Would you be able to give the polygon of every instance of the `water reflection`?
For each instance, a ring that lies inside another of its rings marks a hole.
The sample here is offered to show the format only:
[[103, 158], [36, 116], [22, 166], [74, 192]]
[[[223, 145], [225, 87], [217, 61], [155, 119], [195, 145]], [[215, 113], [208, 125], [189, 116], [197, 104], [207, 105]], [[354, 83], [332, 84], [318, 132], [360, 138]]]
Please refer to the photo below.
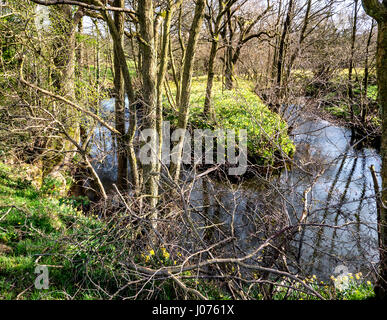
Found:
[[[236, 185], [227, 184], [199, 179], [195, 182], [191, 191], [189, 204], [196, 223], [204, 226], [209, 221], [218, 226], [227, 225], [238, 240], [239, 253], [246, 251], [260, 241], [264, 234], [270, 234], [270, 224], [267, 220], [269, 215], [280, 217], [286, 211], [292, 223], [298, 223], [303, 213], [307, 215], [307, 223], [316, 224], [312, 227], [305, 227], [296, 236], [289, 251], [289, 267], [296, 272], [301, 270], [308, 274], [315, 274], [326, 281], [338, 265], [346, 265], [351, 272], [372, 270], [372, 265], [378, 261], [377, 238], [377, 217], [372, 176], [369, 167], [374, 164], [376, 172], [380, 172], [381, 159], [376, 150], [366, 148], [358, 150], [351, 146], [351, 131], [334, 125], [326, 121], [303, 116], [300, 110], [289, 108], [284, 116], [293, 128], [292, 135], [296, 145], [295, 165], [280, 176], [272, 179], [269, 186], [256, 178], [251, 181]], [[95, 159], [94, 166], [107, 187], [116, 179], [115, 143], [106, 129], [98, 127], [93, 152]], [[205, 240], [222, 239], [221, 229], [201, 228], [201, 234]], [[108, 100], [104, 106], [108, 117], [112, 117], [114, 100]], [[264, 230], [257, 228], [257, 220], [268, 227]], [[340, 229], [335, 226], [346, 226]]]
[[[305, 157], [310, 157], [319, 167], [314, 169], [322, 169], [323, 173], [316, 181], [311, 191], [312, 195], [309, 204], [309, 223], [321, 224], [335, 226], [349, 224], [343, 229], [321, 227], [317, 228], [306, 228], [302, 238], [298, 237], [297, 241], [302, 241], [301, 251], [299, 253], [300, 264], [311, 274], [321, 274], [328, 277], [338, 265], [345, 264], [351, 272], [370, 270], [372, 263], [378, 262], [377, 239], [376, 229], [377, 223], [376, 207], [372, 177], [369, 168], [373, 164], [378, 172], [381, 167], [381, 159], [376, 150], [370, 149], [357, 150], [351, 147], [351, 134], [350, 130], [334, 126], [325, 121], [319, 120], [308, 120], [298, 126], [293, 133], [297, 145], [306, 145], [309, 155], [302, 149], [297, 155], [297, 161], [302, 162]], [[295, 168], [283, 182], [292, 190], [296, 190], [296, 195], [301, 195], [313, 176], [317, 174], [316, 170], [310, 170], [310, 175], [306, 174]], [[302, 206], [302, 199], [297, 199], [293, 196], [294, 209], [291, 213], [296, 217]]]

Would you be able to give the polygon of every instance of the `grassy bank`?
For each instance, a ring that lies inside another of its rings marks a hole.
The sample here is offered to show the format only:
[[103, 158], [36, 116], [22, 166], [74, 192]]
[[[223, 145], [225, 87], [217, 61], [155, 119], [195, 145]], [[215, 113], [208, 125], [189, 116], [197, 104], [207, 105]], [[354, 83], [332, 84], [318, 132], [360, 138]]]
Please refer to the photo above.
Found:
[[[237, 134], [240, 129], [246, 129], [248, 139], [247, 143], [248, 149], [248, 157], [253, 163], [261, 165], [270, 165], [274, 164], [276, 160], [281, 159], [285, 154], [291, 156], [295, 151], [295, 147], [288, 135], [288, 127], [286, 122], [282, 120], [278, 114], [271, 112], [268, 108], [253, 91], [253, 86], [251, 82], [240, 79], [237, 81], [236, 88], [232, 90], [223, 90], [221, 81], [215, 81], [213, 88], [213, 104], [216, 115], [216, 123], [209, 121], [203, 114], [203, 107], [205, 98], [206, 84], [206, 77], [198, 77], [193, 79], [190, 103], [189, 125], [194, 129], [235, 129]], [[166, 99], [165, 104], [166, 114], [165, 119], [171, 121], [172, 124], [177, 124], [177, 114], [171, 107]]]
[[[331, 74], [329, 79], [324, 81], [314, 78], [313, 72], [299, 72], [296, 76], [306, 83], [305, 96], [316, 98], [324, 109], [328, 113], [339, 120], [343, 120], [343, 123], [351, 123], [355, 125], [356, 120], [361, 121], [363, 126], [370, 127], [376, 127], [380, 125], [380, 120], [379, 107], [377, 103], [377, 99], [378, 91], [376, 83], [376, 75], [372, 72], [369, 77], [369, 81], [366, 94], [363, 84], [364, 70], [355, 68], [353, 77], [357, 80], [353, 82], [352, 93], [352, 97], [350, 97], [350, 91], [348, 79], [348, 69], [342, 69]], [[352, 111], [355, 119], [352, 119]]]
[[[71, 262], [61, 256], [69, 249], [68, 245], [63, 246], [60, 241], [63, 237], [75, 234], [77, 227], [103, 227], [99, 221], [85, 217], [83, 213], [79, 211], [71, 205], [63, 203], [63, 199], [56, 197], [59, 184], [46, 183], [40, 190], [34, 187], [26, 172], [17, 167], [6, 165], [0, 162], [0, 299], [64, 299], [69, 295], [73, 295], [77, 291], [74, 267]], [[50, 290], [41, 290], [35, 289], [34, 282], [37, 276], [34, 272], [37, 265], [49, 265]], [[88, 298], [87, 292], [81, 298]]]

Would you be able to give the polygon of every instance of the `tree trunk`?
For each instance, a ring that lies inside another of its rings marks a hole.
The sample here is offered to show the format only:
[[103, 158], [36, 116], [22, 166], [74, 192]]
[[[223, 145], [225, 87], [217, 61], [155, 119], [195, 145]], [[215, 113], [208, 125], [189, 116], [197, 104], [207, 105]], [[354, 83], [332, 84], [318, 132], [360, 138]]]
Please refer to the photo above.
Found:
[[[156, 122], [158, 138], [159, 138], [158, 145], [158, 159], [161, 159], [162, 155], [163, 133], [163, 111], [162, 98], [163, 86], [167, 70], [168, 62], [168, 57], [170, 41], [170, 32], [172, 17], [175, 10], [176, 6], [181, 4], [181, 1], [173, 5], [173, 1], [169, 0], [169, 1], [164, 20], [162, 37], [161, 44], [160, 61], [159, 70], [157, 76], [157, 108], [156, 106], [157, 114], [157, 120]], [[161, 172], [161, 163], [160, 160], [157, 164], [157, 172]]]
[[[179, 104], [179, 112], [178, 127], [182, 129], [186, 129], [188, 120], [189, 110], [190, 95], [192, 78], [194, 62], [195, 52], [201, 27], [203, 19], [205, 5], [206, 1], [204, 0], [198, 0], [196, 3], [193, 21], [190, 29], [188, 42], [184, 60], [182, 81], [181, 86], [181, 92]], [[184, 139], [178, 142], [177, 149], [176, 163], [172, 162], [170, 168], [171, 175], [175, 182], [177, 182], [180, 176], [183, 146], [184, 144]]]
[[125, 91], [127, 95], [129, 102], [129, 110], [130, 114], [128, 131], [125, 138], [128, 145], [128, 153], [129, 161], [131, 169], [131, 181], [133, 186], [136, 193], [138, 193], [140, 188], [140, 179], [139, 175], [138, 168], [134, 146], [134, 140], [137, 124], [137, 115], [136, 110], [135, 95], [130, 74], [126, 60], [125, 54], [122, 43], [120, 39], [119, 33], [111, 16], [104, 11], [101, 11], [103, 16], [108, 25], [109, 31], [112, 37], [114, 45], [114, 50], [117, 54], [117, 58], [119, 62], [124, 79], [125, 87]]
[[[53, 45], [53, 50], [55, 54], [53, 60], [55, 68], [52, 76], [55, 92], [67, 99], [71, 101], [75, 101], [75, 68], [76, 28], [83, 14], [78, 10], [73, 16], [72, 7], [68, 5], [64, 5], [51, 9], [52, 18], [51, 23], [52, 32], [56, 35]], [[57, 156], [55, 160], [50, 158], [44, 160], [44, 176], [60, 168], [63, 163], [67, 163], [71, 160], [75, 153], [74, 147], [71, 142], [65, 139], [58, 140], [56, 138], [51, 144], [51, 148], [59, 150], [63, 148], [66, 151], [64, 155]], [[60, 120], [64, 125], [67, 132], [75, 141], [79, 142], [80, 138], [79, 122], [80, 116], [79, 112], [73, 110], [61, 105]], [[67, 152], [73, 150], [74, 152]]]
[[364, 72], [364, 78], [363, 82], [364, 90], [364, 99], [365, 103], [362, 106], [362, 112], [361, 119], [362, 117], [362, 122], [365, 123], [368, 113], [368, 101], [367, 94], [368, 96], [369, 75], [369, 51], [372, 39], [373, 33], [373, 32], [375, 25], [374, 20], [372, 20], [372, 23], [367, 42], [366, 51], [365, 63]]
[[352, 121], [355, 121], [354, 106], [352, 101], [354, 97], [353, 92], [353, 84], [352, 82], [354, 63], [355, 46], [356, 42], [357, 25], [358, 9], [358, 0], [355, 0], [354, 5], [354, 13], [352, 31], [351, 44], [351, 48], [349, 64], [348, 85], [348, 94], [350, 101], [350, 107], [351, 117]]
[[387, 1], [385, 0], [381, 3], [376, 0], [363, 0], [363, 6], [366, 12], [378, 22], [378, 27], [377, 54], [376, 58], [377, 70], [378, 96], [382, 112], [382, 143], [381, 147], [382, 161], [382, 170], [381, 174], [382, 180], [382, 207], [380, 216], [380, 220], [378, 228], [380, 231], [380, 273], [375, 291], [377, 298], [385, 300], [387, 299]]
[[[113, 50], [114, 56], [114, 77], [115, 99], [115, 124], [116, 128], [121, 134], [121, 136], [117, 136], [117, 185], [119, 189], [124, 190], [128, 188], [127, 181], [128, 165], [127, 148], [125, 138], [125, 97], [124, 80], [120, 63], [117, 50]], [[114, 12], [114, 20], [119, 36], [121, 45], [123, 46], [124, 22], [124, 14], [119, 12]], [[124, 0], [115, 0], [114, 5], [117, 7], [124, 7]]]
[[286, 38], [289, 32], [291, 21], [291, 16], [292, 14], [294, 1], [293, 0], [289, 0], [289, 4], [286, 18], [283, 29], [279, 45], [278, 55], [277, 72], [277, 88], [279, 96], [281, 96], [282, 92], [282, 87], [281, 89], [282, 81], [282, 74], [284, 65], [285, 51], [286, 42]]
[[303, 26], [301, 30], [299, 38], [298, 43], [291, 57], [287, 67], [287, 72], [286, 79], [290, 78], [292, 68], [295, 61], [300, 53], [302, 45], [307, 35], [306, 32], [308, 28], [309, 24], [309, 20], [311, 12], [312, 4], [312, 0], [308, 0], [305, 15], [303, 21]]
[[213, 107], [212, 98], [212, 94], [213, 82], [215, 74], [214, 70], [215, 62], [216, 55], [218, 47], [219, 35], [218, 34], [213, 36], [215, 37], [212, 40], [211, 48], [208, 65], [207, 83], [205, 100], [204, 105], [204, 110], [203, 112], [204, 116], [208, 118], [208, 119], [215, 120], [215, 111]]
[[380, 298], [387, 299], [387, 21], [379, 22], [378, 41], [377, 66], [379, 99], [382, 110], [382, 144], [381, 148], [382, 158], [382, 198], [383, 208], [381, 214], [380, 224], [381, 250], [381, 276], [379, 280], [379, 285], [380, 291], [378, 294]]
[[231, 10], [228, 10], [227, 15], [227, 19], [228, 37], [226, 40], [225, 61], [224, 60], [225, 66], [225, 88], [228, 90], [232, 90], [234, 86], [233, 76], [234, 74], [233, 53], [233, 47], [232, 47], [234, 32], [232, 25], [231, 16]]
[[[142, 40], [140, 45], [142, 65], [141, 64], [142, 92], [142, 101], [145, 109], [144, 128], [153, 130], [153, 134], [148, 144], [154, 154], [157, 154], [158, 147], [157, 138], [157, 87], [156, 89], [157, 79], [156, 73], [157, 65], [157, 54], [155, 46], [154, 21], [153, 0], [144, 0], [138, 2], [138, 18]], [[154, 219], [157, 219], [157, 214], [156, 207], [158, 200], [158, 178], [159, 172], [157, 172], [157, 159], [153, 158], [148, 164], [143, 164], [143, 170], [144, 192], [146, 196], [149, 200], [148, 203], [153, 211], [150, 217], [154, 221], [152, 226], [156, 227], [156, 223]]]

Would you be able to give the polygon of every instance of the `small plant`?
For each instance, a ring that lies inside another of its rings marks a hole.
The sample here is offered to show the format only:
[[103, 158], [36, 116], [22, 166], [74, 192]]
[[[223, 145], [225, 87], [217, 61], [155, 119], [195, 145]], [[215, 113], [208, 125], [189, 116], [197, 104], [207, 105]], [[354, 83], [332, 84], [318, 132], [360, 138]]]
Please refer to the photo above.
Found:
[[86, 206], [90, 204], [90, 201], [88, 197], [84, 196], [69, 196], [71, 197], [60, 198], [59, 201], [59, 205], [60, 205], [64, 204], [69, 205], [75, 208], [81, 208]]
[[44, 194], [55, 196], [57, 196], [60, 194], [60, 190], [62, 186], [62, 182], [59, 180], [50, 176], [47, 176], [43, 181], [42, 187], [41, 187], [40, 191]]

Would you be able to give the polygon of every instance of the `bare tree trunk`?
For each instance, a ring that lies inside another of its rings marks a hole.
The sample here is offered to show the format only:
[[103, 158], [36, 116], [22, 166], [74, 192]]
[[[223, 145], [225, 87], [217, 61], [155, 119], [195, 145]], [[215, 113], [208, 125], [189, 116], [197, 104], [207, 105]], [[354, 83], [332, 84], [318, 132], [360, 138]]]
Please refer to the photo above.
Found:
[[[208, 65], [207, 82], [206, 93], [204, 105], [204, 109], [203, 113], [208, 119], [215, 120], [216, 115], [212, 103], [212, 94], [213, 82], [215, 74], [214, 70], [216, 55], [218, 50], [220, 31], [221, 33], [221, 24], [223, 17], [227, 12], [230, 17], [230, 10], [231, 6], [236, 2], [232, 0], [229, 0], [226, 2], [219, 0], [218, 6], [219, 4], [218, 12], [213, 30], [212, 29], [212, 18], [207, 19], [212, 39]], [[232, 81], [232, 76], [228, 75], [228, 79]], [[230, 72], [227, 68], [226, 74]], [[228, 82], [228, 86], [232, 85]]]
[[[130, 115], [128, 133], [127, 131], [126, 136], [128, 147], [128, 153], [129, 161], [131, 169], [131, 181], [136, 193], [138, 193], [140, 188], [140, 179], [139, 175], [138, 168], [134, 146], [134, 140], [137, 124], [136, 99], [129, 70], [128, 68], [122, 43], [120, 39], [119, 33], [111, 16], [104, 11], [101, 11], [103, 16], [108, 25], [110, 33], [112, 37], [114, 44], [114, 50], [117, 54], [117, 58], [119, 62], [124, 79], [125, 86], [125, 90], [129, 101], [129, 109]], [[100, 4], [99, 1], [95, 3]]]
[[293, 9], [294, 1], [295, 0], [289, 0], [288, 10], [287, 13], [282, 33], [279, 45], [278, 53], [277, 74], [277, 88], [279, 96], [280, 98], [282, 94], [282, 74], [284, 65], [285, 51], [286, 39], [290, 29], [291, 19]]
[[[188, 120], [189, 110], [190, 95], [192, 78], [194, 62], [195, 52], [201, 27], [203, 19], [205, 4], [206, 0], [198, 0], [196, 3], [193, 21], [190, 29], [188, 42], [186, 50], [183, 68], [183, 73], [181, 87], [181, 94], [179, 103], [179, 114], [178, 127], [182, 129], [186, 129]], [[172, 178], [177, 182], [180, 176], [181, 165], [184, 140], [183, 138], [178, 142], [177, 151], [176, 163], [172, 162], [170, 168]]]
[[[124, 190], [128, 188], [127, 181], [128, 165], [127, 148], [125, 138], [125, 97], [124, 80], [117, 50], [114, 50], [114, 77], [115, 99], [115, 124], [116, 128], [121, 134], [121, 136], [117, 136], [117, 185], [119, 189]], [[114, 12], [114, 21], [117, 29], [121, 44], [123, 47], [124, 21], [124, 14], [119, 12]], [[124, 7], [124, 0], [115, 0], [114, 5], [117, 7]]]
[[367, 97], [368, 93], [369, 77], [369, 52], [372, 39], [373, 35], [373, 31], [375, 26], [375, 23], [373, 19], [372, 21], [371, 28], [369, 34], [367, 42], [366, 51], [365, 63], [364, 72], [364, 78], [363, 82], [364, 90], [364, 98], [366, 102], [365, 103], [362, 107], [362, 113], [361, 117], [363, 123], [365, 122], [368, 114], [368, 101]]
[[[160, 160], [162, 155], [163, 133], [162, 127], [163, 121], [163, 113], [162, 98], [163, 86], [167, 70], [168, 62], [168, 57], [170, 41], [170, 32], [172, 17], [176, 7], [181, 5], [182, 0], [180, 0], [173, 5], [173, 0], [169, 0], [164, 20], [162, 38], [161, 42], [160, 63], [158, 72], [157, 77], [157, 104], [156, 108], [157, 112], [156, 118], [157, 117], [156, 123], [158, 136], [159, 140], [158, 149], [158, 159]], [[157, 172], [160, 172], [161, 168], [161, 162], [157, 163], [158, 167]]]
[[213, 82], [215, 74], [214, 69], [216, 55], [218, 47], [219, 35], [214, 34], [212, 42], [211, 47], [208, 65], [207, 82], [206, 93], [203, 113], [206, 118], [213, 120], [215, 119], [215, 111], [213, 107], [212, 98], [212, 94]]
[[[144, 128], [153, 130], [153, 135], [148, 143], [152, 151], [157, 154], [158, 147], [156, 130], [157, 128], [157, 78], [156, 72], [157, 66], [157, 54], [155, 44], [153, 0], [144, 0], [138, 2], [138, 18], [142, 40], [140, 45], [142, 61], [141, 69], [142, 87], [142, 98], [145, 110], [144, 123]], [[150, 217], [152, 219], [157, 219], [157, 214], [156, 207], [158, 200], [158, 178], [159, 172], [157, 172], [158, 166], [156, 159], [152, 159], [148, 164], [143, 164], [143, 170], [144, 192], [149, 201], [148, 202], [153, 211]], [[154, 228], [157, 222], [153, 222]]]
[[233, 48], [232, 44], [234, 35], [234, 30], [232, 25], [231, 14], [231, 10], [228, 10], [227, 15], [227, 24], [225, 28], [228, 29], [228, 36], [226, 31], [227, 38], [226, 39], [225, 59], [224, 64], [225, 62], [225, 87], [228, 91], [229, 90], [233, 89], [234, 85], [234, 81], [233, 78], [234, 74], [233, 53]]
[[[379, 285], [381, 289], [379, 295], [382, 299], [387, 299], [387, 21], [379, 22], [378, 43], [377, 66], [379, 99], [382, 110], [382, 144], [381, 148], [382, 158], [382, 198], [383, 208], [381, 214], [380, 224], [381, 240], [381, 276], [379, 280]], [[387, 9], [384, 17], [387, 17]]]
[[301, 30], [299, 38], [298, 43], [290, 59], [287, 69], [287, 74], [286, 78], [289, 79], [291, 72], [291, 70], [295, 61], [300, 53], [302, 45], [306, 37], [306, 32], [308, 28], [312, 4], [312, 0], [308, 0], [305, 15], [303, 21], [303, 26]]
[[387, 1], [385, 0], [381, 3], [376, 0], [363, 0], [363, 6], [367, 14], [374, 18], [378, 23], [377, 58], [377, 76], [379, 100], [382, 112], [382, 143], [381, 147], [382, 159], [382, 170], [381, 174], [382, 180], [382, 207], [379, 226], [381, 243], [380, 246], [380, 274], [377, 285], [375, 289], [375, 293], [379, 299], [387, 300]]
[[[75, 67], [76, 29], [79, 22], [83, 15], [79, 9], [74, 15], [70, 5], [64, 5], [51, 9], [51, 28], [57, 35], [53, 44], [53, 50], [55, 53], [54, 60], [55, 69], [53, 73], [53, 85], [56, 92], [71, 101], [75, 101]], [[61, 113], [61, 120], [65, 125], [67, 131], [77, 143], [80, 139], [79, 121], [80, 117], [79, 113], [75, 111], [62, 106]], [[70, 161], [74, 155], [74, 152], [66, 152], [64, 156], [60, 156], [53, 161], [50, 158], [45, 160], [43, 176], [58, 169], [62, 163], [66, 163]], [[64, 150], [69, 151], [74, 149], [72, 144], [68, 141], [60, 141], [55, 139], [52, 143], [52, 149], [61, 149], [63, 144]]]
[[348, 85], [348, 94], [350, 101], [350, 106], [351, 118], [353, 122], [355, 120], [354, 107], [352, 100], [353, 100], [353, 85], [352, 81], [353, 76], [354, 60], [355, 49], [356, 39], [357, 28], [358, 6], [358, 0], [354, 0], [354, 13], [352, 31], [351, 44], [351, 48], [349, 64]]

